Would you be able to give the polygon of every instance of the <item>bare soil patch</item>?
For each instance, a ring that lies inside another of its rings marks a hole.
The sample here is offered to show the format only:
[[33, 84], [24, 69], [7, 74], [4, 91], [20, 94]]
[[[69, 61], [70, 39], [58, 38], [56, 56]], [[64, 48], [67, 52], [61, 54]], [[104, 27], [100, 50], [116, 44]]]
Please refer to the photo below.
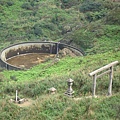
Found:
[[17, 67], [19, 67], [28, 69], [36, 65], [46, 61], [48, 59], [53, 58], [56, 56], [54, 54], [40, 53], [28, 53], [30, 54], [26, 54], [18, 55], [10, 58], [5, 62], [9, 62], [8, 63]]
[[17, 105], [20, 107], [28, 107], [33, 104], [33, 100], [29, 99], [28, 98], [26, 102], [25, 100], [25, 102], [21, 104], [17, 104], [16, 102], [16, 106]]

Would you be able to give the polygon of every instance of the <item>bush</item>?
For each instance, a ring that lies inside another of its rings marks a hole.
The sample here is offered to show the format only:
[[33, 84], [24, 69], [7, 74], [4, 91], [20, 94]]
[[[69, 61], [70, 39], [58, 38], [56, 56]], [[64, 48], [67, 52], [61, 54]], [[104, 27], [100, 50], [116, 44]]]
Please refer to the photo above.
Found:
[[81, 12], [85, 12], [92, 11], [92, 12], [99, 11], [103, 8], [101, 3], [100, 2], [88, 1], [86, 2], [85, 2], [80, 6], [80, 10]]
[[102, 2], [102, 6], [103, 4], [104, 8], [109, 9], [110, 9], [110, 10], [114, 8], [115, 5], [112, 1], [112, 0], [111, 1], [107, 0], [106, 0]]
[[13, 1], [9, 1], [8, 0], [7, 5], [10, 6], [14, 5], [14, 2]]
[[0, 5], [4, 6], [2, 5], [10, 6], [14, 5], [14, 2], [12, 1], [7, 1], [2, 0], [0, 1]]
[[25, 3], [21, 6], [22, 8], [27, 10], [31, 10], [32, 8], [31, 4], [28, 2]]
[[7, 3], [3, 0], [1, 0], [0, 2], [0, 6], [1, 4], [2, 6], [6, 4]]
[[54, 30], [54, 24], [52, 23], [47, 23], [43, 26], [46, 28], [52, 30]]
[[62, 6], [60, 7], [65, 8], [69, 8], [73, 6], [78, 4], [79, 3], [78, 0], [61, 0], [62, 4]]
[[40, 27], [36, 27], [34, 30], [34, 34], [39, 36], [42, 35], [42, 29]]
[[93, 45], [94, 34], [91, 32], [84, 30], [77, 30], [74, 34], [72, 38], [77, 45], [81, 45], [79, 46], [83, 49], [87, 49], [92, 47]]
[[38, 36], [42, 35], [42, 29], [40, 25], [39, 24], [35, 24], [33, 28], [34, 28], [34, 34]]
[[105, 21], [105, 23], [109, 24], [113, 24], [120, 25], [120, 13], [119, 15], [120, 11], [120, 7], [116, 7], [115, 9], [111, 10], [111, 12], [108, 12], [110, 13], [106, 16]]
[[52, 17], [51, 22], [55, 24], [59, 24], [61, 22], [65, 21], [66, 18], [65, 17], [61, 15], [56, 14]]
[[104, 17], [105, 17], [106, 14], [105, 11], [96, 12], [98, 11], [94, 12], [87, 12], [86, 15], [86, 19], [90, 22], [98, 20]]

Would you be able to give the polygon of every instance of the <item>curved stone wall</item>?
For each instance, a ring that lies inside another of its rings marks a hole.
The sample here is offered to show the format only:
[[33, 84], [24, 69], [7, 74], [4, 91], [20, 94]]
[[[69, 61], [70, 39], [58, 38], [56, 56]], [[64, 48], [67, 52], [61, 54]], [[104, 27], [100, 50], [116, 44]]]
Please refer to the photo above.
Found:
[[12, 57], [23, 54], [32, 53], [43, 53], [58, 54], [60, 50], [64, 49], [65, 48], [69, 49], [70, 50], [75, 53], [75, 54], [79, 56], [83, 56], [84, 53], [80, 50], [76, 48], [69, 45], [57, 42], [22, 42], [24, 43], [20, 43], [12, 45], [2, 50], [0, 54], [0, 66], [9, 70], [15, 70], [22, 69], [24, 68], [17, 67], [13, 65], [6, 62], [6, 60]]

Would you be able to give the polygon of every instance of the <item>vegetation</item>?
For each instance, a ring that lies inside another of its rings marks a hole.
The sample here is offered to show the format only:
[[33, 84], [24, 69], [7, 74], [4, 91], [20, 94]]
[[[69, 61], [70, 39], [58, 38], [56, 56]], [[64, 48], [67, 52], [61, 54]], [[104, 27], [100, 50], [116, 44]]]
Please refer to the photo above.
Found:
[[[113, 96], [109, 97], [106, 97], [109, 82], [108, 79], [108, 75], [105, 75], [104, 77], [97, 79], [97, 86], [96, 93], [98, 96], [98, 98], [85, 98], [91, 95], [92, 78], [88, 76], [88, 73], [105, 65], [117, 60], [120, 62], [120, 3], [118, 2], [113, 2], [109, 0], [40, 0], [9, 0], [0, 0], [0, 50], [7, 46], [11, 44], [17, 43], [25, 41], [58, 41], [66, 43], [74, 46], [83, 50], [87, 54], [82, 57], [74, 57], [66, 56], [65, 58], [61, 58], [60, 61], [52, 65], [51, 66], [52, 60], [49, 60], [26, 71], [18, 71], [10, 70], [10, 71], [0, 68], [0, 119], [3, 120], [34, 120], [32, 119], [39, 120], [81, 120], [119, 120], [120, 118], [120, 72], [120, 64], [114, 67], [113, 90]], [[15, 97], [15, 90], [17, 89], [20, 97], [29, 99], [32, 104], [26, 107], [20, 107], [15, 104], [10, 102], [10, 99]], [[74, 79], [73, 90], [75, 91], [74, 98], [70, 98], [64, 95], [64, 94], [67, 89], [67, 84], [66, 80], [70, 78]], [[57, 90], [57, 93], [53, 95], [48, 94], [48, 89], [54, 86]], [[76, 98], [80, 98], [80, 100], [74, 99]]]

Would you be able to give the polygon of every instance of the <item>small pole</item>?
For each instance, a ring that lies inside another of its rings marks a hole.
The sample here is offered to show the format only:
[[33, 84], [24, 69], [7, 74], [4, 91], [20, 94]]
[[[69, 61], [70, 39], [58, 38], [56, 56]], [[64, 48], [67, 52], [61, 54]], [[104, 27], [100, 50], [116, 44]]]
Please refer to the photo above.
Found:
[[58, 55], [59, 49], [59, 41], [57, 44], [57, 49], [56, 56], [59, 57]]
[[108, 96], [111, 96], [112, 94], [112, 84], [113, 72], [113, 66], [111, 67], [110, 68], [111, 71], [109, 75], [110, 77], [109, 76], [110, 79], [108, 91]]
[[16, 89], [16, 103], [17, 101], [17, 97], [18, 91]]
[[96, 75], [97, 74], [93, 75], [93, 95], [91, 96], [95, 97], [96, 85], [96, 77], [97, 79]]
[[50, 54], [52, 54], [52, 42], [50, 45]]

